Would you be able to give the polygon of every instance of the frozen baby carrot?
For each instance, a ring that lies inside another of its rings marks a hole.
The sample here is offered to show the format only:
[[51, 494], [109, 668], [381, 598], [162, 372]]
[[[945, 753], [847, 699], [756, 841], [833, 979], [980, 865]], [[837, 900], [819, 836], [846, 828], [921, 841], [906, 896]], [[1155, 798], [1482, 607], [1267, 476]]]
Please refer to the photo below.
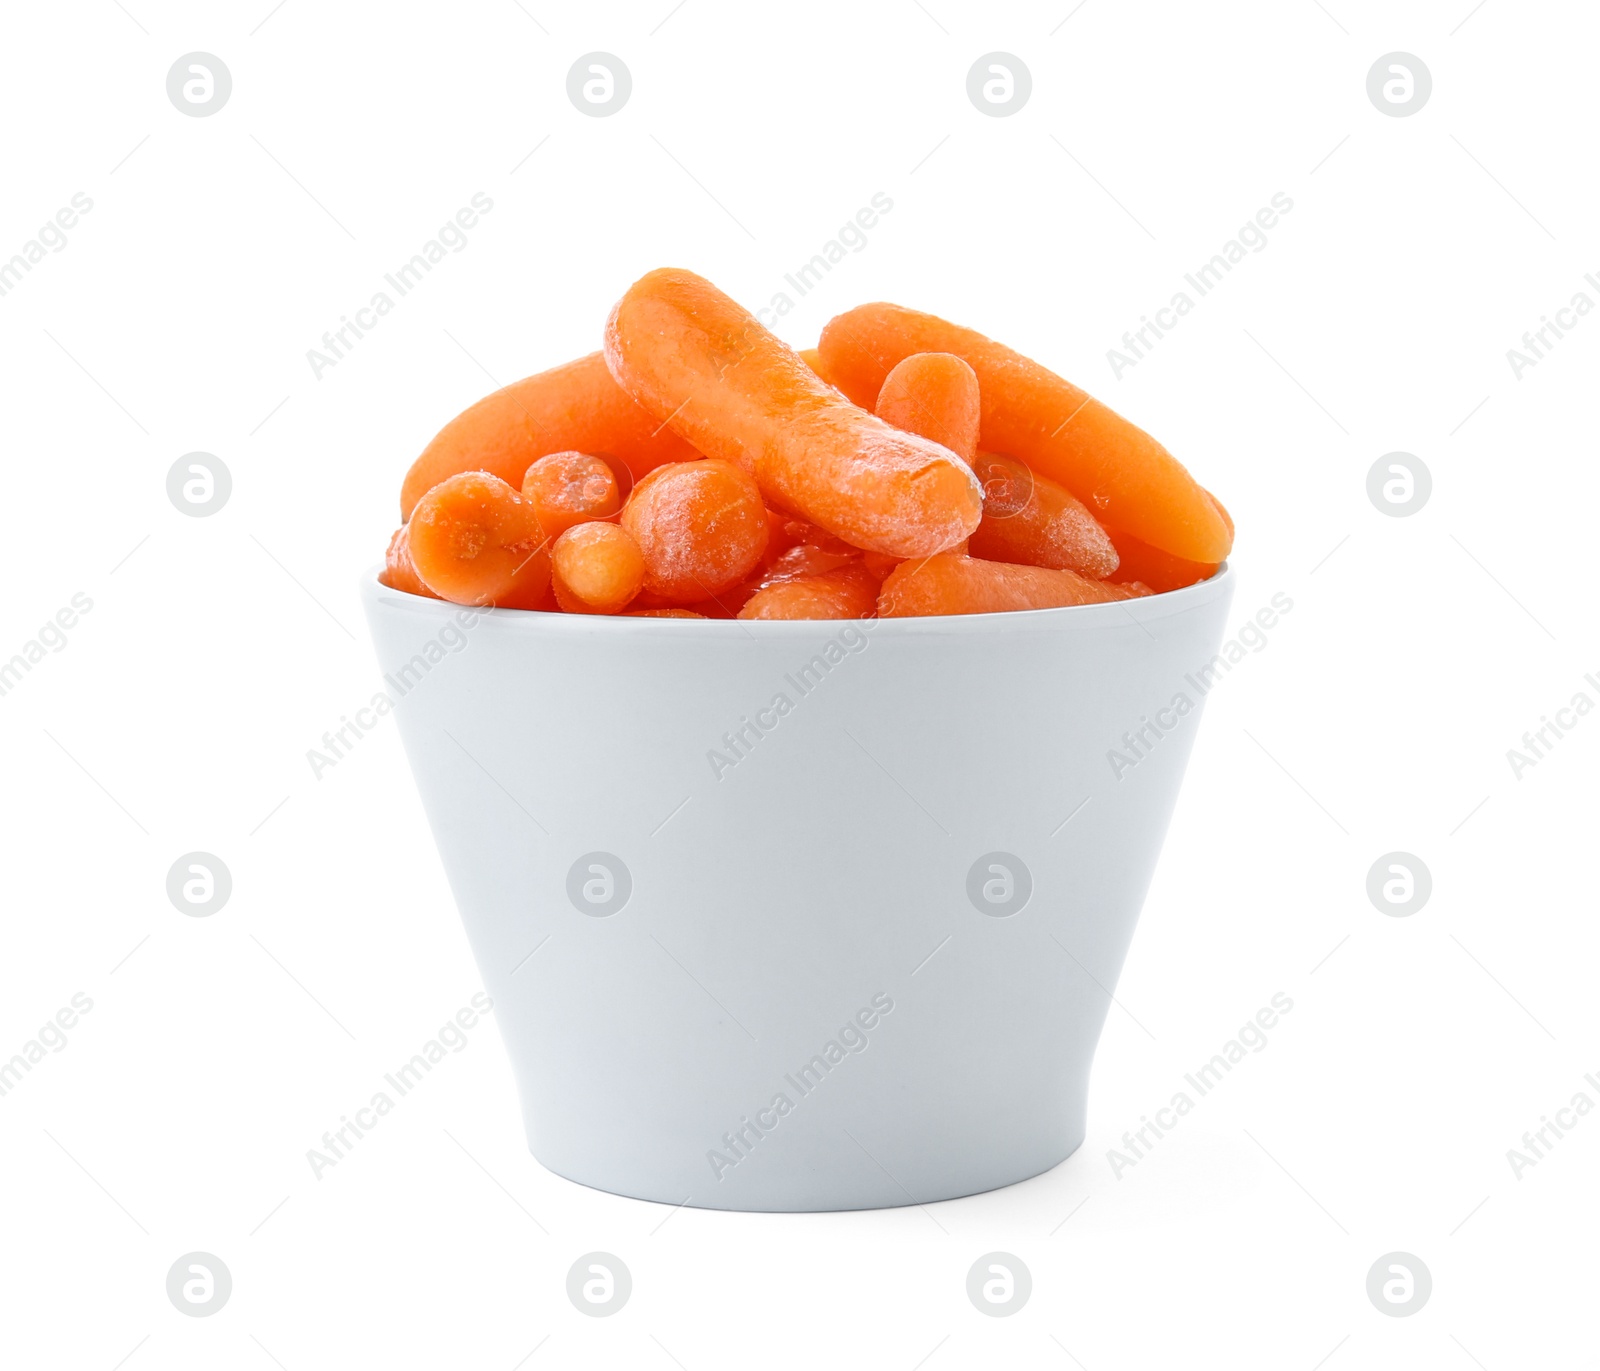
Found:
[[987, 613], [1079, 605], [1128, 599], [1150, 593], [1146, 587], [1123, 586], [1087, 579], [1071, 571], [993, 562], [952, 553], [904, 563], [883, 582], [878, 604], [879, 617]]
[[769, 538], [769, 521], [755, 482], [740, 468], [727, 461], [708, 459], [659, 467], [636, 485], [622, 511], [621, 524], [641, 550], [644, 564], [643, 588], [652, 598], [669, 603], [688, 604], [716, 596], [740, 583], [757, 565]]
[[614, 524], [603, 522], [580, 523], [564, 531], [551, 546], [551, 578], [556, 601], [562, 610], [578, 613], [611, 614], [621, 611], [637, 594], [643, 582], [644, 562], [638, 546], [628, 532]]
[[706, 616], [688, 609], [675, 607], [673, 608], [645, 609], [625, 611], [623, 617], [639, 617], [689, 619], [702, 619]]
[[951, 353], [930, 352], [910, 355], [891, 368], [876, 398], [875, 413], [894, 427], [931, 439], [961, 456], [970, 465], [977, 451], [980, 414], [979, 381], [969, 364]]
[[429, 490], [417, 504], [405, 535], [411, 559], [419, 578], [439, 597], [459, 603], [533, 609], [540, 606], [549, 581], [550, 567], [546, 541], [531, 504], [506, 482], [483, 471], [454, 474]]
[[531, 503], [547, 536], [554, 540], [575, 524], [593, 520], [608, 519], [620, 509], [621, 501], [615, 472], [601, 458], [578, 452], [561, 452], [540, 458], [529, 466], [521, 482], [522, 493]]
[[773, 582], [759, 590], [746, 601], [738, 616], [741, 620], [770, 619], [856, 619], [873, 617], [876, 612], [880, 582], [856, 558], [831, 570], [794, 576]]
[[1105, 579], [1118, 568], [1118, 555], [1111, 539], [1086, 508], [1063, 487], [1045, 477], [1035, 475], [1025, 464], [1008, 457], [979, 453], [973, 467], [985, 489], [985, 517], [969, 541], [968, 551], [975, 557], [995, 561], [1071, 570], [1093, 579]]
[[1022, 355], [974, 331], [894, 304], [868, 304], [835, 317], [824, 329], [818, 347], [828, 378], [859, 405], [873, 403], [889, 372], [899, 361], [918, 352], [947, 351], [964, 358], [978, 376], [981, 402], [980, 441], [983, 449], [1006, 453], [1067, 488], [1100, 519], [1178, 557], [1214, 563], [1226, 556], [1232, 541], [1225, 520], [1183, 466], [1153, 438], [1075, 386]]
[[635, 478], [664, 462], [690, 460], [696, 455], [683, 440], [629, 398], [612, 379], [601, 355], [596, 353], [507, 386], [472, 405], [443, 428], [411, 466], [401, 490], [401, 517], [408, 520], [421, 495], [445, 478], [463, 471], [484, 470], [520, 489], [527, 468], [543, 455], [570, 450], [613, 456], [623, 462]]
[[403, 526], [392, 538], [379, 580], [392, 589], [464, 602], [572, 612], [745, 619], [984, 612], [1103, 602], [1180, 588], [1215, 575], [1233, 544], [1233, 518], [1158, 442], [1059, 376], [977, 332], [891, 304], [864, 305], [830, 321], [816, 347], [794, 352], [713, 285], [685, 270], [659, 269], [636, 281], [607, 317], [603, 351], [499, 390], [451, 421], [413, 464], [402, 489]]
[[[979, 429], [979, 394], [976, 376], [966, 362], [950, 353], [917, 353], [900, 361], [887, 375], [875, 401], [875, 413], [893, 426], [928, 438], [956, 453], [970, 466], [976, 453]], [[965, 541], [951, 546], [950, 551], [968, 552], [969, 544]]]
[[1119, 566], [1110, 578], [1117, 582], [1141, 582], [1158, 593], [1174, 590], [1210, 578], [1218, 569], [1219, 563], [1199, 563], [1179, 558], [1150, 546], [1126, 534], [1113, 532], [1111, 536], [1119, 556]]
[[387, 551], [384, 569], [379, 578], [382, 584], [399, 591], [424, 597], [439, 598], [423, 583], [412, 562], [409, 549], [408, 526], [403, 524], [392, 536]]
[[847, 401], [743, 308], [703, 279], [683, 270], [663, 269], [649, 273], [629, 289], [610, 314], [605, 333], [605, 359], [622, 388], [703, 454], [738, 463], [753, 475], [765, 500], [863, 548], [903, 557], [928, 555], [961, 542], [981, 516], [981, 494], [969, 469], [947, 449], [916, 435], [901, 432]]

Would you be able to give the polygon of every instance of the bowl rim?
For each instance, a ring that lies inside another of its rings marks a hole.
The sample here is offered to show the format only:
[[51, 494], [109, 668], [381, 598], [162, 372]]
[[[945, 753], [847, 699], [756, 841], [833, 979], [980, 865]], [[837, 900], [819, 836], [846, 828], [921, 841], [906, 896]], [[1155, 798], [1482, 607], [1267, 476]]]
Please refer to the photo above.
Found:
[[385, 586], [378, 578], [384, 563], [376, 563], [361, 574], [360, 590], [368, 610], [402, 611], [426, 622], [441, 623], [462, 613], [498, 625], [503, 631], [524, 633], [674, 635], [700, 639], [771, 638], [831, 636], [850, 624], [877, 637], [936, 636], [1116, 628], [1145, 624], [1200, 610], [1230, 596], [1234, 580], [1231, 562], [1225, 560], [1210, 578], [1182, 588], [1135, 599], [1096, 604], [974, 614], [838, 620], [824, 619], [796, 620], [682, 619], [575, 614], [507, 608], [483, 608], [417, 596]]

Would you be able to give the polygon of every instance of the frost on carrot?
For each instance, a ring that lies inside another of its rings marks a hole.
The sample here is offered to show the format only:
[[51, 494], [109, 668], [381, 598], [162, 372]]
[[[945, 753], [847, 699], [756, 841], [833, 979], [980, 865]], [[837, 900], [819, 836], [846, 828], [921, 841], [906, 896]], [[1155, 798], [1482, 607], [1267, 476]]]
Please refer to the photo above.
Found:
[[936, 443], [895, 429], [844, 398], [744, 309], [701, 278], [685, 271], [662, 268], [636, 281], [610, 314], [605, 337], [605, 359], [623, 389], [700, 452], [740, 464], [753, 475], [766, 501], [862, 548], [902, 557], [928, 555], [960, 542], [981, 517], [981, 496], [974, 478], [958, 457]]
[[603, 350], [494, 392], [452, 420], [410, 467], [402, 491], [403, 527], [392, 537], [379, 580], [395, 590], [465, 603], [590, 614], [755, 620], [980, 613], [1100, 603], [1181, 588], [1215, 575], [1233, 543], [1233, 518], [1156, 440], [1046, 368], [975, 331], [894, 304], [867, 304], [832, 319], [815, 347], [794, 351], [712, 284], [687, 271], [663, 268], [635, 281], [606, 319]]
[[599, 457], [579, 452], [562, 452], [541, 457], [528, 467], [520, 483], [523, 494], [532, 504], [543, 529], [554, 540], [575, 524], [609, 518], [617, 513], [621, 504], [618, 481], [612, 467]]
[[643, 590], [664, 604], [686, 605], [714, 597], [738, 584], [758, 564], [770, 534], [768, 517], [755, 483], [737, 466], [722, 460], [707, 459], [661, 467], [638, 482], [622, 511], [621, 524], [639, 547], [644, 562]]
[[1190, 560], [1218, 562], [1226, 556], [1233, 537], [1223, 516], [1181, 464], [1153, 437], [1045, 367], [983, 335], [931, 315], [885, 303], [863, 305], [836, 317], [824, 328], [818, 347], [823, 367], [832, 382], [858, 404], [873, 403], [893, 366], [915, 353], [946, 351], [965, 359], [978, 377], [981, 403], [980, 443], [984, 450], [1005, 453], [1065, 487], [1105, 524], [1124, 529], [1151, 545]]

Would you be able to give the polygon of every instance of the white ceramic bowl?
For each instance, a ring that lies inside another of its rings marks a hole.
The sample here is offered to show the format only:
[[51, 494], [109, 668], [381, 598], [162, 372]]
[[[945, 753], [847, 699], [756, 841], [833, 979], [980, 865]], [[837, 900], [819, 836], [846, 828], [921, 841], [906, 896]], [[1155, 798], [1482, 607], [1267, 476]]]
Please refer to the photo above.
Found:
[[469, 610], [392, 591], [366, 576], [365, 609], [412, 769], [514, 1067], [532, 1154], [557, 1174], [617, 1194], [710, 1208], [791, 1211], [884, 1207], [951, 1198], [1014, 1183], [1058, 1164], [1082, 1143], [1090, 1063], [1180, 786], [1233, 588], [1226, 566], [1210, 582], [1144, 600], [1022, 613], [859, 622], [680, 621]]

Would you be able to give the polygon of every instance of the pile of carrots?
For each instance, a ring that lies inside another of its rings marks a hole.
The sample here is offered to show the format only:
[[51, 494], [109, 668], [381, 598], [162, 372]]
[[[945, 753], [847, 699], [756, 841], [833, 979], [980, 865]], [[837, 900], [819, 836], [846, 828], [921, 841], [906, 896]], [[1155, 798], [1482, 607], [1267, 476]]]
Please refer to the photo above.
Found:
[[401, 492], [401, 518], [380, 579], [393, 589], [467, 604], [574, 613], [757, 619], [831, 619], [1009, 611], [1113, 601], [1176, 589], [1210, 577], [1229, 553], [1234, 531], [1228, 512], [1153, 438], [1045, 367], [971, 330], [893, 304], [868, 304], [833, 318], [814, 349], [795, 352], [711, 283], [685, 270], [657, 269], [633, 285], [610, 313], [601, 351], [488, 395], [449, 423], [410, 467]]

